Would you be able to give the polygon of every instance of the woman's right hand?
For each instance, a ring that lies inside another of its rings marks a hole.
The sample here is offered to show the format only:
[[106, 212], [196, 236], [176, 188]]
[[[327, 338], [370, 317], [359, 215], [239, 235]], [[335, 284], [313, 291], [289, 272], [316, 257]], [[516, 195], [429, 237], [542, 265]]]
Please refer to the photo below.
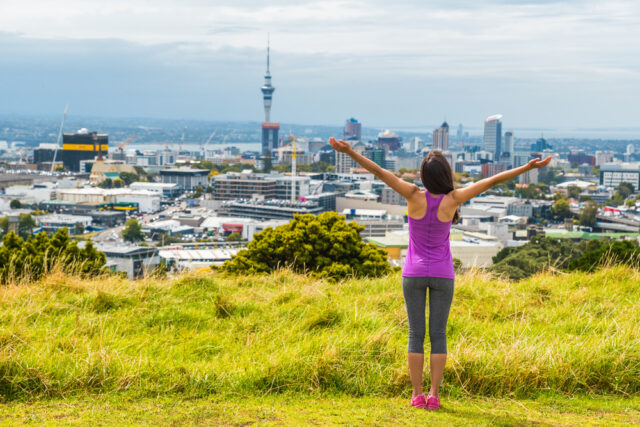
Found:
[[342, 153], [346, 153], [351, 150], [351, 147], [349, 143], [345, 141], [341, 140], [337, 140], [333, 137], [332, 136], [329, 140], [330, 145], [337, 151]]

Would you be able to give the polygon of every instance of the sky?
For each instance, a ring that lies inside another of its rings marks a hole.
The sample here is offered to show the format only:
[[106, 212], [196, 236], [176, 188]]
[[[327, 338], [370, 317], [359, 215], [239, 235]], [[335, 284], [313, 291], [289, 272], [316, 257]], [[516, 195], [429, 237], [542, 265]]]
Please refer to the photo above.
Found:
[[450, 124], [480, 127], [485, 116], [501, 112], [505, 128], [539, 129], [570, 128], [637, 128], [640, 137], [640, 2], [633, 0], [582, 1], [422, 0], [255, 1], [251, 0], [112, 0], [105, 2], [74, 0], [0, 0], [0, 114], [60, 115], [68, 101], [70, 114], [113, 117], [145, 117], [216, 120], [261, 121], [263, 116], [260, 88], [264, 80], [267, 33], [271, 42], [271, 71], [275, 89], [272, 112], [273, 121], [306, 124], [339, 124], [352, 115], [369, 127], [429, 127], [446, 119]]

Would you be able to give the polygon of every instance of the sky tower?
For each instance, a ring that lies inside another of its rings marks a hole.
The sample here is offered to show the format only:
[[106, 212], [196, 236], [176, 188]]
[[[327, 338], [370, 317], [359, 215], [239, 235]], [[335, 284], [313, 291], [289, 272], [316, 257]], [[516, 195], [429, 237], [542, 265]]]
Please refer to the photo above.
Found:
[[267, 66], [264, 85], [261, 88], [263, 96], [265, 118], [262, 124], [262, 156], [278, 148], [278, 134], [280, 126], [279, 123], [273, 123], [270, 121], [270, 117], [272, 101], [272, 95], [275, 90], [271, 83], [270, 64], [270, 53], [269, 40], [268, 38], [267, 49]]

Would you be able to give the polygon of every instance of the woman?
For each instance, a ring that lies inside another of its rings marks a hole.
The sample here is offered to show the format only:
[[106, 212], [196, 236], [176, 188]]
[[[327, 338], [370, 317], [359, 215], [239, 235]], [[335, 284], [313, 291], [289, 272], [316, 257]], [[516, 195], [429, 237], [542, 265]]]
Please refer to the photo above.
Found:
[[[453, 175], [448, 160], [438, 151], [432, 151], [423, 160], [420, 171], [420, 176], [426, 191], [422, 192], [416, 185], [403, 180], [353, 150], [347, 142], [332, 137], [329, 142], [336, 151], [346, 154], [406, 199], [408, 207], [409, 243], [402, 276], [402, 284], [409, 325], [408, 368], [413, 389], [411, 406], [433, 410], [440, 408], [439, 389], [443, 376], [446, 360], [446, 327], [454, 289], [454, 271], [449, 242], [450, 226], [459, 219], [458, 207], [469, 200], [496, 185], [516, 177], [532, 169], [545, 167], [552, 158], [534, 159], [524, 165], [479, 181], [465, 188], [454, 189]], [[429, 288], [429, 336], [431, 345], [430, 364], [431, 387], [427, 398], [423, 393], [423, 378], [426, 294]]]

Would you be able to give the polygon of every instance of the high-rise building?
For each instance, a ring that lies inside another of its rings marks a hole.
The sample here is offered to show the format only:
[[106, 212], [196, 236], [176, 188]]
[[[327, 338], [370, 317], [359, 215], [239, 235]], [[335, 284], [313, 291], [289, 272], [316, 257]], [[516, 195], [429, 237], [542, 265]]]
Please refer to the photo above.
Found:
[[365, 151], [365, 156], [381, 167], [385, 168], [386, 153], [384, 149], [380, 148], [367, 148]]
[[261, 89], [263, 96], [265, 118], [262, 124], [262, 156], [278, 148], [278, 135], [280, 127], [280, 123], [272, 122], [270, 121], [270, 117], [272, 101], [272, 95], [276, 88], [271, 85], [270, 64], [270, 53], [269, 42], [267, 45], [267, 67], [265, 77], [265, 82]]
[[462, 124], [460, 123], [457, 129], [456, 135], [457, 141], [458, 142], [460, 143], [462, 140], [464, 136], [464, 129]]
[[552, 146], [548, 144], [546, 140], [542, 137], [541, 137], [533, 144], [531, 146], [531, 150], [537, 152], [541, 152], [545, 150], [545, 149], [549, 149], [553, 147]]
[[378, 140], [377, 142], [379, 147], [384, 149], [388, 151], [395, 151], [399, 150], [401, 138], [395, 133], [389, 130], [386, 130], [378, 134]]
[[514, 140], [513, 131], [506, 131], [504, 135], [505, 141], [504, 148], [504, 152], [511, 154], [514, 153]]
[[76, 172], [80, 171], [80, 162], [83, 160], [92, 160], [96, 158], [106, 158], [108, 153], [108, 134], [99, 134], [95, 132], [90, 132], [84, 128], [73, 134], [64, 133], [63, 139], [61, 159], [66, 170]]
[[433, 143], [432, 144], [432, 149], [434, 150], [447, 151], [449, 144], [449, 126], [446, 121], [438, 128], [434, 130], [432, 136]]
[[354, 140], [361, 140], [361, 123], [354, 118], [350, 118], [346, 120], [344, 132], [344, 138]]
[[484, 150], [492, 153], [495, 161], [499, 160], [502, 150], [502, 121], [501, 123], [502, 116], [500, 113], [486, 118], [484, 122], [484, 131], [483, 148]]

